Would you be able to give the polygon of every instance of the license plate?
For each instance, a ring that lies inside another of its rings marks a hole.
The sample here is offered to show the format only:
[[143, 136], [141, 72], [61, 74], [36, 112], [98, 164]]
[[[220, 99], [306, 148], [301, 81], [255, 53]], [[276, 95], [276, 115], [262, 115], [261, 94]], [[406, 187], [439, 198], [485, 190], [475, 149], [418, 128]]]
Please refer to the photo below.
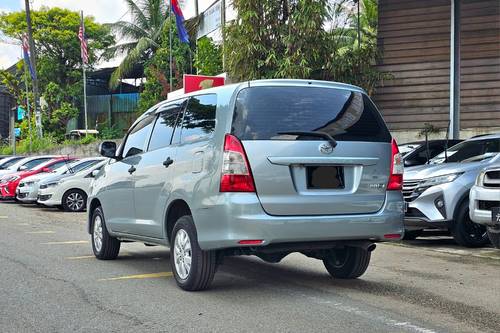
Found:
[[493, 207], [492, 210], [492, 221], [498, 223], [500, 223], [500, 207]]
[[345, 189], [344, 180], [344, 171], [343, 167], [339, 166], [307, 166], [307, 189]]

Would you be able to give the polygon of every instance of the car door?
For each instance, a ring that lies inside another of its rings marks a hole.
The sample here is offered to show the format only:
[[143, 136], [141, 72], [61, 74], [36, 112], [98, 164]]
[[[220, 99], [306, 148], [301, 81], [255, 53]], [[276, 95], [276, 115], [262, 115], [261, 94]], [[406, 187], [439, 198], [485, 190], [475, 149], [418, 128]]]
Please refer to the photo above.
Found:
[[143, 154], [146, 149], [155, 116], [154, 113], [146, 116], [139, 121], [131, 128], [124, 141], [118, 153], [119, 157], [117, 160], [112, 160], [105, 170], [103, 177], [105, 177], [105, 183], [99, 195], [102, 204], [107, 225], [114, 231], [124, 233], [132, 233], [133, 227], [135, 220], [134, 189], [135, 174], [136, 168], [142, 158]]
[[147, 151], [139, 162], [135, 174], [135, 183], [134, 188], [136, 220], [132, 232], [138, 235], [156, 238], [163, 238], [163, 233], [164, 209], [171, 192], [172, 184], [172, 180], [176, 166], [176, 147], [171, 145], [176, 126], [180, 119], [186, 103], [182, 100], [159, 107], [158, 115], [153, 128]]

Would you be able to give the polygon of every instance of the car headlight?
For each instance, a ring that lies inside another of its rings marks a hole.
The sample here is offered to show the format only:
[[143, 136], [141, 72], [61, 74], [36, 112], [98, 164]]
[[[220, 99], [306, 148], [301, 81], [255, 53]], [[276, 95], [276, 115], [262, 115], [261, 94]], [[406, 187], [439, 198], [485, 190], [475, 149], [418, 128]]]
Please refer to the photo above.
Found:
[[485, 172], [483, 171], [481, 171], [478, 175], [476, 179], [475, 184], [477, 186], [482, 186], [483, 184], [484, 179], [485, 175]]
[[43, 189], [51, 187], [54, 187], [60, 184], [60, 181], [56, 181], [58, 182], [53, 182], [41, 185], [40, 188]]
[[454, 174], [450, 174], [439, 176], [433, 177], [423, 181], [419, 186], [420, 187], [424, 187], [426, 188], [443, 184], [447, 183], [452, 182], [457, 178], [463, 174], [464, 173], [452, 173]]
[[6, 178], [2, 181], [5, 182], [12, 182], [17, 180], [21, 177], [19, 176], [10, 176]]

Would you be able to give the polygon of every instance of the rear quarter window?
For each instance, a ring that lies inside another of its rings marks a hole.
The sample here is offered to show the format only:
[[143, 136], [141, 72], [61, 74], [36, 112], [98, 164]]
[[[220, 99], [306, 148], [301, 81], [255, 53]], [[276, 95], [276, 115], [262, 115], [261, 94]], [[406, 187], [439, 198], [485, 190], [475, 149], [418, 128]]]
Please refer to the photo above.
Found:
[[198, 141], [207, 138], [211, 136], [215, 129], [216, 120], [217, 96], [216, 94], [207, 94], [192, 97], [190, 98], [182, 120], [181, 141], [182, 143], [186, 143]]
[[[309, 131], [326, 132], [338, 141], [347, 141], [390, 142], [391, 136], [382, 118], [371, 100], [365, 94], [355, 91], [340, 89], [312, 87], [250, 87], [240, 91], [237, 97], [232, 126], [232, 133], [242, 140], [295, 140], [298, 136], [283, 135], [277, 134], [281, 132], [302, 131]], [[319, 139], [311, 137], [311, 141]]]

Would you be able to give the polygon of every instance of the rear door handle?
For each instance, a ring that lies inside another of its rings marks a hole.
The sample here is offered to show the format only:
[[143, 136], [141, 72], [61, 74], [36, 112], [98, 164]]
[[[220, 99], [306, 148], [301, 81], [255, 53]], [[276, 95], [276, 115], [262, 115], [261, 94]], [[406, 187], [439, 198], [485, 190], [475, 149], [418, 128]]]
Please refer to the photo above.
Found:
[[174, 160], [169, 157], [163, 162], [163, 164], [167, 169], [172, 163], [173, 165]]
[[128, 170], [129, 174], [131, 174], [135, 172], [136, 170], [135, 166], [132, 165]]

